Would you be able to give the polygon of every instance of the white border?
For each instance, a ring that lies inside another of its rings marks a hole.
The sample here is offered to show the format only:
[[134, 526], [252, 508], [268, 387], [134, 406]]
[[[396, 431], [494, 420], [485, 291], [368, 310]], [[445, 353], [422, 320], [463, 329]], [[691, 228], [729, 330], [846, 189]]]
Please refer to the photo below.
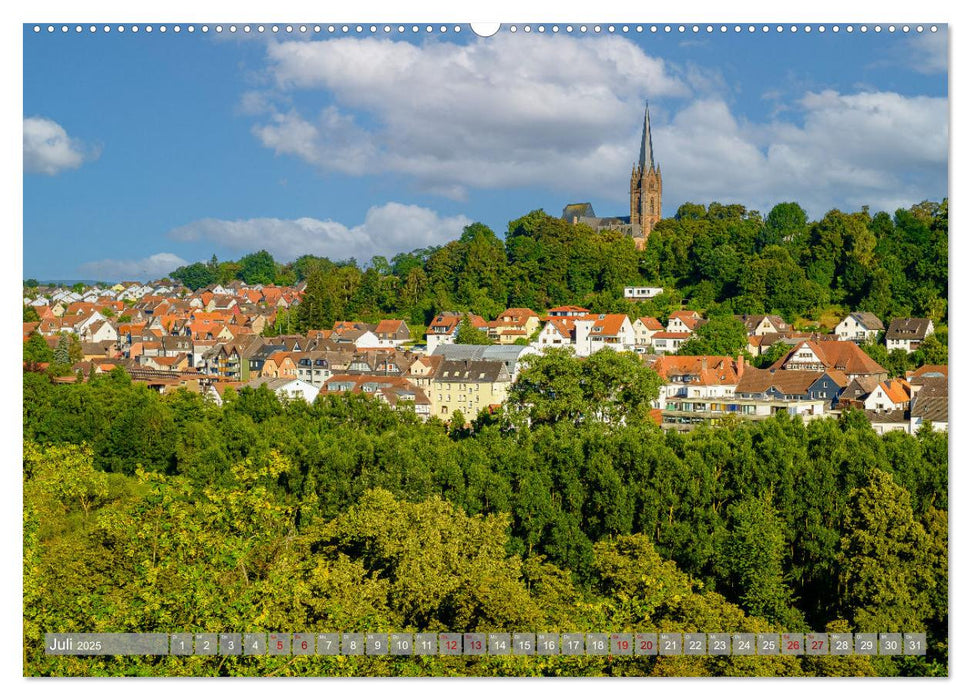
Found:
[[[335, 5], [318, 2], [277, 0], [271, 3], [240, 0], [218, 10], [196, 1], [173, 0], [151, 4], [89, 0], [82, 2], [57, 1], [3, 8], [3, 65], [3, 155], [9, 243], [0, 261], [0, 283], [12, 298], [20, 297], [22, 273], [22, 22], [97, 23], [194, 22], [230, 21], [235, 23], [276, 21], [379, 22], [576, 22], [725, 23], [950, 23], [950, 95], [953, 115], [967, 114], [958, 82], [966, 50], [959, 40], [964, 24], [956, 21], [952, 3], [933, 0], [917, 3], [888, 0], [878, 5], [820, 0], [797, 7], [776, 1], [656, 3], [604, 0], [580, 6], [546, 0], [526, 5], [520, 0], [500, 0], [472, 5], [443, 0], [357, 2]], [[823, 681], [709, 679], [704, 681], [651, 679], [569, 682], [547, 679], [541, 684], [527, 680], [327, 680], [321, 685], [307, 678], [284, 692], [360, 697], [380, 693], [395, 697], [455, 696], [467, 699], [547, 693], [577, 697], [591, 693], [643, 697], [655, 693], [694, 695], [701, 692], [746, 697], [781, 694], [794, 697], [874, 692], [893, 697], [928, 691], [951, 695], [959, 685], [953, 680], [965, 678], [966, 643], [961, 639], [965, 611], [958, 593], [966, 579], [964, 537], [967, 521], [963, 514], [966, 465], [957, 459], [951, 462], [951, 681], [929, 687], [900, 679]], [[4, 566], [3, 646], [1, 656], [5, 679], [21, 681], [4, 685], [18, 696], [128, 696], [134, 692], [145, 698], [166, 697], [187, 691], [228, 692], [245, 697], [284, 691], [275, 681], [237, 682], [227, 687], [204, 680], [22, 680], [21, 609], [20, 482], [17, 454], [11, 454], [5, 473], [3, 560]], [[968, 235], [961, 235], [961, 197], [954, 197], [964, 183], [962, 119], [952, 117], [951, 182], [951, 229], [959, 232], [951, 239], [951, 284], [950, 345], [958, 352], [966, 348], [968, 287], [961, 263], [968, 260]], [[21, 444], [21, 401], [9, 397], [2, 406], [3, 443], [12, 452]], [[965, 410], [955, 400], [951, 408], [951, 455], [969, 454], [964, 430]], [[957, 360], [951, 369], [953, 397], [968, 396], [968, 374]], [[2, 326], [13, 336], [15, 305], [2, 305]], [[11, 388], [22, 381], [14, 363], [0, 365]]]

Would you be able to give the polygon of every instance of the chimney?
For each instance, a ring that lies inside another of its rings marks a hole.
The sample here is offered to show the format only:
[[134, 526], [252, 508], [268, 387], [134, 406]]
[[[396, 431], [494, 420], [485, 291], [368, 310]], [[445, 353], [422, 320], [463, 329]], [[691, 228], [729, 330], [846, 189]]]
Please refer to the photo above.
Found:
[[745, 370], [745, 366], [743, 357], [740, 353], [737, 358], [736, 363], [736, 372], [738, 377], [741, 378]]
[[708, 368], [708, 358], [706, 355], [701, 357], [701, 370], [705, 372]]

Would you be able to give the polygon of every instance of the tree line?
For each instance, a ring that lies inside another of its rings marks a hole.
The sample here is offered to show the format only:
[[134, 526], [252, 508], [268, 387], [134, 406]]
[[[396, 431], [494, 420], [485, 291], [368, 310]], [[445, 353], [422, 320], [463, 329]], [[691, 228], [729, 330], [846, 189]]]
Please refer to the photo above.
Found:
[[[385, 258], [378, 255], [363, 265], [353, 259], [340, 261], [308, 255], [282, 265], [264, 250], [233, 261], [197, 263], [176, 269], [171, 276], [193, 289], [237, 279], [259, 284], [307, 282], [306, 296], [294, 321], [298, 330], [330, 327], [336, 319], [374, 320], [391, 315], [421, 326], [442, 310], [470, 311], [490, 319], [509, 306], [538, 310], [564, 304], [580, 304], [598, 313], [663, 316], [685, 304], [713, 315], [777, 313], [789, 320], [818, 318], [825, 310], [867, 310], [883, 318], [894, 316], [927, 316], [937, 323], [947, 318], [948, 207], [946, 198], [940, 203], [924, 202], [891, 214], [832, 210], [817, 221], [811, 221], [796, 202], [777, 204], [766, 216], [737, 204], [683, 204], [673, 217], [658, 222], [643, 251], [636, 251], [631, 238], [614, 231], [595, 232], [585, 225], [573, 225], [537, 209], [509, 223], [503, 239], [481, 222], [467, 226], [458, 240]], [[623, 287], [641, 284], [663, 285], [666, 292], [653, 300], [638, 302], [623, 299]]]

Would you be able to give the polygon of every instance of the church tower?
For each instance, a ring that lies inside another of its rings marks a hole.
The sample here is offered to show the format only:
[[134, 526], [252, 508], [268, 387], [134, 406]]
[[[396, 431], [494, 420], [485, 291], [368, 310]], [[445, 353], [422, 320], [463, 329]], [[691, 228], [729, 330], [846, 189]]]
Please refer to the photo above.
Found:
[[648, 236], [661, 217], [662, 178], [659, 165], [655, 165], [650, 124], [649, 107], [646, 104], [639, 161], [632, 169], [630, 189], [630, 220], [634, 239], [637, 249], [643, 249]]

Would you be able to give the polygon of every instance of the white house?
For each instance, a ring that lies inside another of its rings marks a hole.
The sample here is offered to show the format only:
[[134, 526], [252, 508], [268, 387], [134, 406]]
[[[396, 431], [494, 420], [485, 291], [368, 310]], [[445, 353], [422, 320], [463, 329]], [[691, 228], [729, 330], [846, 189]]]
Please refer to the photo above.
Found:
[[934, 333], [934, 324], [929, 318], [898, 318], [892, 320], [886, 333], [885, 340], [887, 349], [889, 353], [896, 349], [902, 349], [909, 353], [913, 352], [926, 340], [928, 336]]
[[108, 321], [103, 320], [98, 322], [91, 324], [85, 329], [84, 337], [88, 342], [97, 343], [108, 341], [117, 341], [119, 338], [117, 331]]
[[692, 332], [678, 332], [660, 331], [653, 334], [651, 341], [651, 345], [654, 353], [658, 354], [671, 353], [676, 353], [684, 343], [692, 336]]
[[701, 316], [695, 311], [686, 310], [672, 312], [668, 319], [666, 330], [673, 333], [690, 332], [694, 332], [702, 322]]
[[81, 338], [88, 338], [88, 329], [95, 324], [100, 322], [104, 322], [107, 320], [99, 311], [94, 311], [86, 318], [81, 321], [75, 326], [75, 330]]
[[863, 344], [875, 341], [879, 333], [884, 330], [884, 325], [880, 319], [870, 312], [852, 312], [835, 327], [835, 334], [839, 340], [855, 342], [859, 344]]
[[638, 347], [652, 347], [652, 339], [655, 334], [664, 330], [664, 326], [656, 318], [650, 317], [642, 317], [635, 320], [632, 325], [634, 330], [635, 338], [635, 345]]
[[910, 391], [910, 385], [906, 382], [899, 380], [892, 380], [884, 382], [880, 382], [877, 386], [864, 400], [864, 408], [869, 411], [884, 411], [903, 410], [909, 408], [911, 398]]
[[550, 347], [574, 347], [575, 318], [569, 317], [551, 317], [542, 328], [537, 338], [530, 346], [543, 350]]
[[664, 292], [662, 287], [624, 287], [624, 298], [635, 300], [649, 299], [657, 296]]
[[635, 338], [633, 326], [626, 314], [592, 314], [575, 320], [575, 347], [577, 355], [581, 357], [588, 356], [604, 348], [608, 348], [618, 351], [624, 351], [633, 350]]
[[247, 382], [239, 388], [248, 387], [255, 389], [265, 386], [281, 398], [293, 400], [302, 399], [311, 405], [316, 399], [320, 389], [300, 379], [258, 377]]
[[758, 315], [743, 315], [735, 317], [745, 325], [748, 335], [753, 336], [759, 336], [767, 334], [776, 334], [786, 332], [792, 329], [780, 316], [771, 314], [760, 314]]

